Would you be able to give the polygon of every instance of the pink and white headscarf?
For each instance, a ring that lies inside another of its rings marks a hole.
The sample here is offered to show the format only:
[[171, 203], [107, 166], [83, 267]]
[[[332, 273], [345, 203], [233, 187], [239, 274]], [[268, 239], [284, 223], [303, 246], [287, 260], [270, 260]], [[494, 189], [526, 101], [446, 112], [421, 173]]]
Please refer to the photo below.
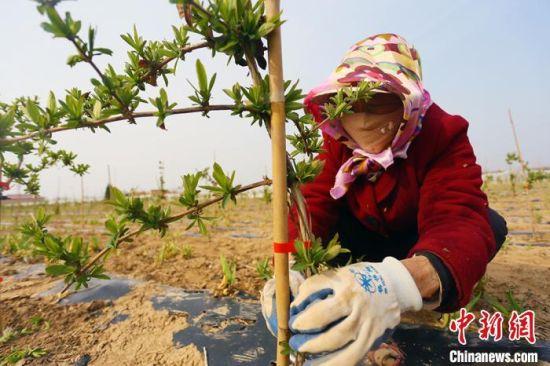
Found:
[[324, 120], [322, 116], [324, 102], [342, 87], [356, 86], [362, 80], [380, 82], [380, 91], [396, 94], [402, 100], [404, 107], [403, 120], [390, 146], [385, 150], [377, 154], [369, 153], [363, 150], [344, 130], [339, 119], [326, 121], [321, 127], [322, 131], [345, 145], [353, 151], [353, 155], [340, 168], [336, 176], [334, 187], [329, 191], [334, 200], [343, 197], [358, 175], [365, 174], [370, 181], [375, 181], [382, 172], [394, 163], [395, 158], [406, 158], [409, 145], [415, 136], [420, 132], [424, 115], [432, 102], [429, 94], [424, 88], [422, 83], [421, 64], [418, 52], [401, 37], [394, 34], [379, 34], [364, 39], [354, 44], [347, 52], [339, 65], [324, 83], [312, 89], [304, 100], [305, 111], [313, 114], [318, 123]]

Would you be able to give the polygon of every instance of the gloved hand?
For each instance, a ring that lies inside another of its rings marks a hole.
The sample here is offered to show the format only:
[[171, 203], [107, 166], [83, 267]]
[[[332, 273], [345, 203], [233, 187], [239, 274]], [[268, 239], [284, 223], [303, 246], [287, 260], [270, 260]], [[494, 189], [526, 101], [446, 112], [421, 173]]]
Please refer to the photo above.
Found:
[[361, 360], [377, 340], [387, 331], [399, 324], [402, 312], [409, 310], [420, 310], [422, 306], [422, 299], [416, 284], [405, 266], [398, 260], [392, 257], [386, 257], [382, 263], [363, 262], [328, 271], [311, 277], [302, 283], [297, 296], [291, 304], [289, 326], [293, 334], [289, 343], [294, 350], [308, 354], [307, 366], [354, 365]]
[[[276, 337], [278, 328], [275, 295], [275, 279], [273, 278], [266, 282], [260, 296], [261, 307], [263, 316], [270, 332]], [[290, 298], [291, 302], [298, 294], [298, 289], [305, 279], [301, 273], [296, 271], [290, 270], [289, 274]]]

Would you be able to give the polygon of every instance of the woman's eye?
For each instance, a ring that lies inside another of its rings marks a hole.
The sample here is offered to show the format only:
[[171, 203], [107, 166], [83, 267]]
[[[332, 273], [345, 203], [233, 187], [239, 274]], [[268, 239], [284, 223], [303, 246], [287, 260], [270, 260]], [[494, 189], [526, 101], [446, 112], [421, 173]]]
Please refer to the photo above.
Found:
[[357, 100], [354, 104], [353, 102], [351, 109], [355, 112], [357, 113], [364, 112], [367, 110], [367, 104], [362, 100], [358, 101]]
[[362, 100], [358, 100], [354, 102], [351, 106], [351, 110], [356, 113], [361, 113], [382, 114], [391, 113], [396, 111], [403, 106], [401, 102], [397, 97], [389, 97], [385, 95], [377, 95], [368, 101]]
[[397, 111], [401, 106], [397, 104], [367, 104], [366, 107], [366, 112], [376, 114], [382, 114], [391, 113]]

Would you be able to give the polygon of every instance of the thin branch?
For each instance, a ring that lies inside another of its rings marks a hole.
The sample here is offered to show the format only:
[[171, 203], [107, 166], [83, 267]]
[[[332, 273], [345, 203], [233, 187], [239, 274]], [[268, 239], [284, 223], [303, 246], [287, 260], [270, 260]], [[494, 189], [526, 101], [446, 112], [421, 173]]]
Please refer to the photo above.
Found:
[[308, 146], [307, 141], [304, 130], [303, 129], [299, 121], [293, 120], [292, 121], [293, 123], [298, 130], [298, 132], [302, 141], [304, 144], [304, 150], [307, 155], [311, 157], [312, 155], [312, 153]]
[[[98, 67], [93, 60], [93, 56], [87, 55], [80, 45], [77, 42], [75, 37], [68, 37], [69, 41], [73, 44], [85, 62], [89, 64], [100, 77], [104, 85], [108, 88], [110, 93], [117, 101], [120, 105], [122, 109], [123, 114], [128, 116], [131, 112], [129, 111], [128, 107], [117, 94], [116, 91], [112, 90], [110, 86], [106, 82], [107, 78], [103, 73]], [[132, 121], [132, 118], [127, 118], [131, 121]]]
[[[61, 126], [48, 129], [41, 131], [36, 131], [17, 137], [0, 139], [0, 145], [5, 144], [10, 144], [32, 138], [42, 134], [49, 134], [69, 130], [75, 130], [81, 128], [93, 128], [100, 127], [107, 124], [128, 119], [128, 116], [119, 115], [99, 120], [83, 123], [77, 127]], [[187, 114], [188, 113], [215, 111], [228, 110], [232, 110], [238, 106], [236, 105], [219, 104], [221, 105], [217, 105], [201, 106], [181, 108], [177, 108], [166, 112], [167, 115]], [[144, 112], [135, 112], [129, 114], [132, 119], [138, 118], [151, 117], [155, 117], [157, 112], [155, 111], [148, 111]], [[249, 107], [242, 106], [245, 110]]]
[[[23, 163], [24, 159], [22, 155], [18, 157], [18, 162], [17, 169], [20, 169]], [[5, 183], [9, 186], [12, 182], [14, 179], [14, 177], [10, 177]], [[2, 165], [0, 165], [0, 169], [2, 169]], [[1, 182], [1, 178], [0, 180]]]
[[[189, 215], [200, 211], [209, 206], [221, 201], [225, 198], [221, 196], [202, 202], [193, 208], [176, 215], [171, 216], [161, 221], [161, 224], [168, 224], [179, 220]], [[92, 266], [109, 252], [113, 248], [109, 247], [105, 247], [98, 253], [79, 271], [79, 275], [89, 270]], [[235, 194], [237, 195], [255, 188], [272, 184], [272, 180], [266, 177], [263, 180], [247, 185], [241, 187], [235, 190]], [[138, 235], [143, 232], [151, 229], [152, 228], [144, 229], [142, 226], [141, 228], [134, 230], [119, 238], [116, 243], [117, 246], [131, 238]], [[75, 281], [70, 281], [61, 292], [61, 294], [67, 291], [74, 282]]]
[[[158, 66], [150, 70], [143, 76], [140, 79], [142, 82], [152, 75], [163, 69], [166, 65], [178, 57], [167, 57], [166, 59], [161, 62]], [[179, 51], [181, 51], [180, 56], [186, 53], [188, 53], [194, 50], [207, 47], [209, 46], [209, 42], [207, 41], [206, 41], [194, 44], [184, 47]]]
[[[196, 207], [187, 211], [174, 216], [169, 217], [162, 222], [166, 223], [170, 223], [178, 220], [190, 214], [203, 209], [206, 207], [221, 201], [224, 197], [219, 197], [206, 201], [200, 204]], [[239, 188], [235, 190], [235, 194], [240, 194], [249, 190], [263, 186], [271, 185], [272, 181], [267, 177], [262, 180]]]
[[251, 55], [249, 50], [245, 50], [245, 56], [248, 67], [255, 85], [259, 86], [262, 82], [262, 78], [258, 68], [255, 60], [253, 56]]
[[321, 128], [325, 123], [329, 121], [329, 118], [328, 117], [326, 118], [322, 121], [318, 123], [312, 128], [311, 132], [314, 132]]
[[190, 5], [195, 7], [201, 12], [211, 18], [212, 16], [212, 14], [205, 9], [199, 4], [192, 0], [188, 1], [187, 3]]
[[[199, 4], [192, 0], [189, 0], [188, 3], [189, 5], [193, 6], [199, 10], [201, 12], [206, 15], [211, 19], [213, 18], [213, 15], [207, 10]], [[219, 19], [218, 19], [221, 24], [227, 27], [227, 25], [223, 20]]]

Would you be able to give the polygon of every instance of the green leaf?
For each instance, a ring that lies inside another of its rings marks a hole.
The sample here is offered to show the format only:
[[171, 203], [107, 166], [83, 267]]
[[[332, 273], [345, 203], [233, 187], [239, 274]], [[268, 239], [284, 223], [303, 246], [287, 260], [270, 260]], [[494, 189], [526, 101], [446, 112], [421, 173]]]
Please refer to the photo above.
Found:
[[261, 25], [258, 31], [258, 32], [261, 37], [265, 37], [272, 31], [276, 28], [276, 24], [275, 24], [271, 22], [267, 22]]
[[55, 95], [52, 91], [49, 92], [48, 101], [48, 107], [47, 107], [50, 112], [55, 112], [57, 108], [57, 105]]
[[511, 306], [512, 310], [514, 310], [520, 313], [522, 313], [524, 310], [522, 306], [518, 303], [514, 297], [511, 289], [509, 289], [506, 294], [508, 301]]
[[67, 37], [71, 36], [70, 30], [60, 16], [56, 9], [52, 7], [46, 7], [46, 14], [51, 23], [45, 22], [41, 24], [42, 28], [47, 32], [52, 33], [56, 37]]
[[506, 317], [508, 317], [510, 313], [510, 310], [505, 307], [502, 303], [492, 296], [488, 294], [485, 294], [484, 297], [485, 301], [487, 301], [493, 308], [494, 309], [500, 312]]
[[45, 270], [47, 274], [54, 276], [67, 275], [65, 274], [73, 273], [73, 268], [70, 267], [65, 265], [48, 265]]
[[204, 221], [199, 218], [197, 220], [197, 226], [198, 224], [200, 234], [205, 235], [209, 232], [208, 231], [204, 222]]
[[207, 87], [208, 83], [206, 71], [200, 59], [196, 59], [196, 69], [199, 85], [199, 90], [205, 92], [208, 90]]
[[111, 56], [113, 53], [113, 51], [107, 48], [94, 48], [94, 51], [99, 53], [101, 54], [105, 54]]
[[28, 117], [34, 122], [40, 125], [41, 125], [42, 121], [42, 117], [41, 112], [36, 102], [30, 100], [26, 103], [25, 110], [25, 111]]
[[101, 118], [102, 104], [100, 100], [96, 100], [94, 103], [92, 111], [92, 117], [96, 120], [102, 119]]

